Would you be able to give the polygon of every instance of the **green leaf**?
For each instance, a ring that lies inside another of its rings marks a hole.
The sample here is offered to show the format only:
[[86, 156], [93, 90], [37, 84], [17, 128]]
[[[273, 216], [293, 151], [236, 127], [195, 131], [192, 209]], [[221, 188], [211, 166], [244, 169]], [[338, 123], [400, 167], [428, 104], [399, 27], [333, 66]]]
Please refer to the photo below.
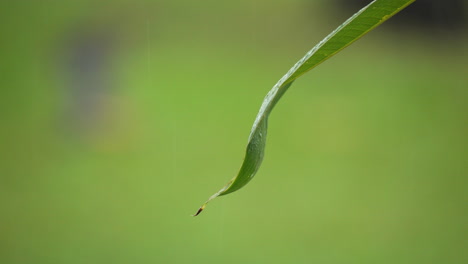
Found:
[[267, 128], [269, 115], [276, 104], [291, 85], [296, 79], [305, 73], [331, 57], [370, 31], [416, 0], [375, 0], [352, 16], [315, 46], [284, 75], [268, 93], [265, 98], [257, 115], [250, 133], [244, 161], [237, 176], [232, 179], [224, 187], [209, 198], [200, 208], [195, 215], [196, 216], [205, 208], [206, 204], [216, 197], [228, 194], [237, 191], [247, 184], [254, 176], [258, 170], [263, 160], [266, 142]]

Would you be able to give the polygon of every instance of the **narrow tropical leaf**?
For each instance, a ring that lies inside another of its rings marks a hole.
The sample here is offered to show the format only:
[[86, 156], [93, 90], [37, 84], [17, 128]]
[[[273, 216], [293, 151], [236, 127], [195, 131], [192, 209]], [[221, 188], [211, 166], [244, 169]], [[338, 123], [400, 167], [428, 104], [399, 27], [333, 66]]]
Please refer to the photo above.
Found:
[[263, 159], [266, 142], [267, 126], [269, 115], [276, 104], [291, 85], [296, 79], [305, 73], [331, 57], [370, 31], [416, 0], [375, 0], [352, 16], [315, 46], [284, 75], [268, 93], [265, 98], [257, 115], [250, 133], [244, 161], [237, 176], [232, 179], [224, 187], [209, 198], [200, 208], [194, 216], [198, 215], [205, 208], [206, 204], [216, 197], [228, 194], [238, 190], [247, 184], [254, 176], [258, 170]]

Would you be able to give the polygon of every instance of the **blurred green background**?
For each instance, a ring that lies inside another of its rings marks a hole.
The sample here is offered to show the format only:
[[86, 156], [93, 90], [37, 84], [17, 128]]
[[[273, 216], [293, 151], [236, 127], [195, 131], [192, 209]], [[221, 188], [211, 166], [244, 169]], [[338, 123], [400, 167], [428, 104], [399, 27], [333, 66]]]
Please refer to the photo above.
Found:
[[396, 22], [406, 14], [399, 15], [296, 82], [272, 113], [265, 161], [255, 179], [242, 191], [214, 200], [198, 218], [191, 217], [202, 203], [236, 174], [242, 160], [250, 127], [265, 94], [289, 68], [322, 38], [358, 9], [340, 9], [340, 2], [295, 0], [215, 1], [2, 1], [0, 5], [0, 85], [0, 263], [322, 263], [464, 263], [468, 261], [467, 163], [468, 101], [467, 46], [466, 27], [460, 31], [422, 29]]

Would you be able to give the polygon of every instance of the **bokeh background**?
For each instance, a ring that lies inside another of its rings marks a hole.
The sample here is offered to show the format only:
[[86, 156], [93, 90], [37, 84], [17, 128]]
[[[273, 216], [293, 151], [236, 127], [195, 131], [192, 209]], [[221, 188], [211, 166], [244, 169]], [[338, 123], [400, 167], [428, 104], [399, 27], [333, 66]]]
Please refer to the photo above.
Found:
[[[197, 218], [190, 217], [204, 201], [235, 175], [242, 161], [248, 134], [264, 95], [285, 72], [313, 46], [365, 3], [358, 1], [254, 0], [224, 1], [205, 0], [199, 1], [25, 1], [0, 1], [0, 264], [48, 263], [456, 263], [468, 263], [467, 161], [468, 93], [466, 5], [461, 1], [419, 1], [414, 5], [297, 81], [272, 113], [265, 162], [254, 180], [241, 191], [217, 199]], [[444, 9], [433, 2], [444, 2]]]

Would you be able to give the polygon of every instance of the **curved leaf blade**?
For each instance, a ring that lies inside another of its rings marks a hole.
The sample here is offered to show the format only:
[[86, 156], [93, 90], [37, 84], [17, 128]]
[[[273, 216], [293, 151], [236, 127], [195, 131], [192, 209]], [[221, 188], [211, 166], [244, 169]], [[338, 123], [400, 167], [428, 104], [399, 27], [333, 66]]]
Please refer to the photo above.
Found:
[[194, 216], [197, 216], [205, 208], [206, 204], [216, 197], [228, 194], [237, 191], [247, 184], [255, 175], [259, 168], [263, 159], [266, 142], [266, 138], [269, 115], [276, 104], [295, 80], [299, 77], [334, 55], [403, 9], [416, 0], [375, 0], [352, 16], [316, 45], [281, 78], [268, 93], [265, 98], [257, 115], [250, 133], [246, 150], [245, 158], [237, 176], [230, 180], [224, 187], [209, 198], [200, 208]]

